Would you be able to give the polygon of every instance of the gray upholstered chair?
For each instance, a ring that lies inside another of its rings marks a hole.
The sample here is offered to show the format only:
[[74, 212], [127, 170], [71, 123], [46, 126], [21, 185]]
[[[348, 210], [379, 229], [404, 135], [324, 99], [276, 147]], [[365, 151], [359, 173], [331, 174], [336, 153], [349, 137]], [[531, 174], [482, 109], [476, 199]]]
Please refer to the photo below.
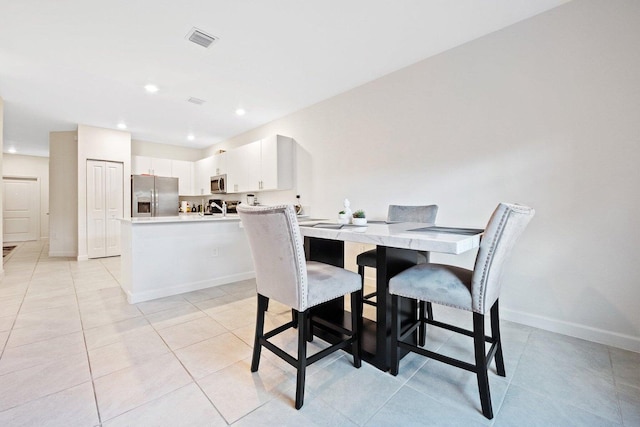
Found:
[[[505, 372], [499, 326], [498, 301], [501, 288], [501, 275], [506, 260], [510, 254], [516, 241], [534, 215], [534, 210], [528, 207], [504, 203], [499, 203], [489, 221], [481, 241], [473, 270], [446, 265], [426, 263], [409, 268], [390, 279], [389, 286], [392, 302], [391, 375], [397, 375], [399, 368], [399, 353], [404, 349], [476, 373], [483, 415], [489, 419], [493, 418], [488, 377], [488, 367], [495, 356], [496, 367], [498, 375], [505, 376]], [[417, 324], [400, 326], [398, 320], [398, 302], [399, 296], [453, 307], [473, 313], [473, 331], [467, 330], [420, 316], [418, 324], [429, 324], [473, 337], [474, 343], [475, 364], [471, 364], [430, 351], [405, 341], [416, 328]], [[484, 318], [489, 311], [491, 322], [491, 336], [485, 336]], [[485, 353], [485, 341], [492, 344], [489, 351]]]
[[[349, 347], [353, 355], [355, 368], [361, 367], [361, 346], [359, 332], [362, 323], [361, 308], [362, 287], [359, 275], [339, 267], [312, 261], [306, 261], [303, 242], [298, 225], [295, 211], [292, 205], [285, 205], [269, 207], [246, 207], [240, 204], [237, 209], [248, 239], [255, 267], [258, 299], [257, 317], [251, 371], [256, 372], [259, 366], [261, 347], [265, 347], [297, 369], [297, 380], [295, 406], [298, 410], [303, 404], [306, 367], [334, 351]], [[351, 331], [336, 325], [336, 335], [342, 340], [313, 355], [307, 357], [306, 348], [310, 325], [310, 308], [346, 295], [351, 293]], [[296, 315], [294, 320], [264, 334], [264, 320], [270, 298], [290, 307]], [[273, 344], [269, 339], [288, 329], [298, 327], [298, 342], [297, 359]]]
[[[423, 205], [417, 206], [389, 205], [387, 220], [389, 222], [402, 222], [435, 223], [438, 210], [438, 205]], [[376, 268], [377, 253], [376, 248], [362, 253], [357, 256], [356, 262], [358, 266], [358, 272], [362, 279], [364, 288], [365, 267]], [[372, 300], [377, 297], [377, 292], [371, 292], [363, 296], [362, 302], [369, 305], [376, 306], [376, 301]], [[418, 264], [429, 262], [429, 252], [421, 251], [415, 251], [417, 257], [416, 262]], [[420, 312], [432, 319], [432, 311], [431, 304], [426, 304], [421, 302], [419, 305]], [[426, 331], [422, 327], [419, 333], [419, 345], [424, 345]]]

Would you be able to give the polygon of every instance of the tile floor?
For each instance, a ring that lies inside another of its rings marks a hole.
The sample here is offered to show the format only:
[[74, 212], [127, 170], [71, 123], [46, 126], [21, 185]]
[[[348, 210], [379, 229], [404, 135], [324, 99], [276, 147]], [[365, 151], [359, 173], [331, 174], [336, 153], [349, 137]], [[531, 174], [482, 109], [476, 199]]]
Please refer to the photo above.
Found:
[[[118, 286], [119, 257], [81, 262], [47, 256], [48, 247], [41, 243], [21, 243], [4, 262], [5, 275], [0, 284], [0, 425], [7, 426], [274, 426], [415, 426], [423, 425], [566, 426], [640, 426], [640, 354], [633, 353], [508, 322], [502, 322], [507, 378], [490, 375], [495, 418], [490, 421], [482, 417], [473, 374], [413, 355], [403, 359], [397, 378], [365, 364], [358, 371], [344, 353], [335, 354], [309, 368], [304, 408], [297, 412], [293, 407], [295, 370], [265, 350], [258, 374], [249, 371], [255, 307], [254, 281], [246, 281], [130, 306]], [[434, 329], [429, 332], [428, 346], [462, 358], [471, 358], [469, 339]], [[289, 309], [272, 302], [267, 322], [271, 327], [289, 319]], [[468, 324], [470, 319], [436, 307], [435, 316]], [[290, 334], [279, 341], [289, 349], [295, 348], [295, 334]], [[310, 347], [319, 349], [323, 342], [315, 340]]]

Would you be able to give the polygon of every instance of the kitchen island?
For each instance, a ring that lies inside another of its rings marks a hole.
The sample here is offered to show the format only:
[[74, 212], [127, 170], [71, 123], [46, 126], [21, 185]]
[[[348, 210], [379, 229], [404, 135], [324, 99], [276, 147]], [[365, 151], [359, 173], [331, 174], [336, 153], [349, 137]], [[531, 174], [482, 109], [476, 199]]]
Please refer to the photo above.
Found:
[[248, 279], [255, 277], [249, 246], [238, 215], [205, 215], [190, 214], [171, 217], [136, 218], [121, 220], [121, 286], [125, 292], [129, 303], [136, 303]]

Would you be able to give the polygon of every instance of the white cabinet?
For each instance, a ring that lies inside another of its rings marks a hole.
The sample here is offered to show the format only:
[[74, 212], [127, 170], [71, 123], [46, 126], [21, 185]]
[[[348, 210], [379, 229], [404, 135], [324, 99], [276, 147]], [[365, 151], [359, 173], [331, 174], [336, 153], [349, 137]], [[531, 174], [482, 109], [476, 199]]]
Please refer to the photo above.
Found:
[[136, 175], [145, 174], [169, 177], [172, 177], [172, 160], [170, 159], [155, 158], [144, 156], [133, 156], [131, 168], [132, 174]]
[[293, 140], [287, 137], [276, 135], [271, 137], [261, 140], [261, 153], [259, 190], [282, 190], [293, 188], [294, 156]]
[[234, 149], [226, 152], [227, 174], [227, 193], [235, 193], [247, 191], [247, 165], [245, 161], [248, 152], [247, 145]]
[[179, 195], [193, 195], [194, 193], [193, 179], [194, 171], [194, 162], [189, 161], [175, 160], [171, 160], [171, 176], [179, 179]]
[[221, 153], [213, 155], [213, 173], [210, 175], [219, 175], [227, 173], [227, 169], [226, 152]]
[[293, 187], [293, 142], [291, 138], [276, 135], [271, 137], [242, 146], [234, 150], [227, 152], [227, 172], [229, 192], [251, 192], [289, 189]]
[[194, 191], [194, 195], [210, 195], [210, 179], [212, 175], [215, 175], [214, 156], [211, 156], [206, 158], [199, 160], [195, 162], [194, 171], [195, 180]]

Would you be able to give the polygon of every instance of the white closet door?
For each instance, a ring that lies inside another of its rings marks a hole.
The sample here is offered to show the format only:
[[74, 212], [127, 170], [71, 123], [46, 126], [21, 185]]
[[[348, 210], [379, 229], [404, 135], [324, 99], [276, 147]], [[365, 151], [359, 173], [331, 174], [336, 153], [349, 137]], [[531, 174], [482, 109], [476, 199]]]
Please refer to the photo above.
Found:
[[123, 216], [123, 168], [121, 163], [87, 160], [87, 241], [88, 257], [93, 258], [120, 255], [120, 225], [118, 219]]
[[3, 241], [8, 242], [29, 241], [38, 239], [40, 226], [39, 220], [40, 208], [39, 204], [40, 188], [37, 178], [3, 178]]
[[106, 215], [106, 256], [115, 256], [120, 255], [121, 251], [120, 246], [120, 223], [119, 218], [123, 217], [124, 196], [123, 189], [123, 163], [105, 162], [106, 166], [105, 170], [106, 174], [105, 179]]

